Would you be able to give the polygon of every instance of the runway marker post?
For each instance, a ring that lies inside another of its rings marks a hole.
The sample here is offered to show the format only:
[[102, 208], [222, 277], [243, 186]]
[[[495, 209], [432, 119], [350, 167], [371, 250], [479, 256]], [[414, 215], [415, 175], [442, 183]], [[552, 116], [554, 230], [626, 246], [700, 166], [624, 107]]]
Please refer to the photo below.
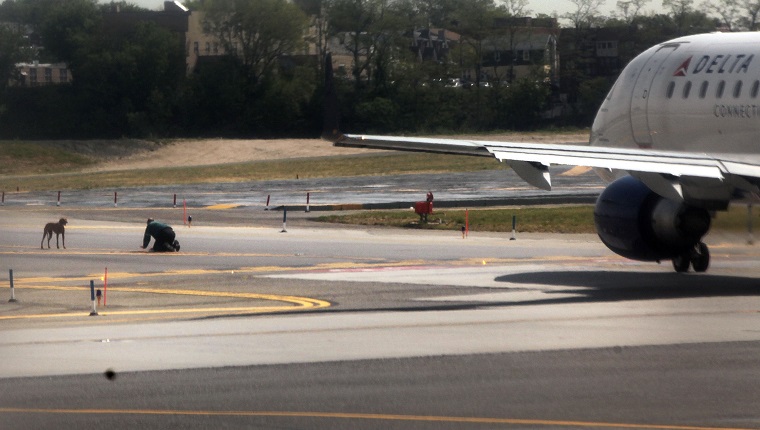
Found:
[[754, 244], [753, 230], [752, 211], [752, 204], [748, 204], [747, 207], [747, 229], [748, 233], [747, 244], [750, 245]]
[[305, 212], [310, 212], [310, 194], [311, 193], [307, 192], [306, 203], [306, 208]]
[[468, 237], [469, 233], [469, 211], [467, 208], [465, 211], [465, 237]]
[[516, 215], [513, 215], [512, 218], [512, 235], [510, 239], [511, 240], [516, 240]]
[[58, 191], [57, 196], [57, 204], [55, 205], [60, 206], [61, 202], [61, 191]]
[[281, 233], [285, 233], [287, 232], [286, 227], [287, 212], [287, 208], [284, 208], [283, 211], [283, 228], [281, 231]]
[[98, 314], [96, 307], [96, 296], [95, 292], [94, 281], [90, 279], [90, 290], [91, 294], [92, 310], [90, 314], [88, 315], [93, 316], [97, 316]]
[[173, 197], [173, 207], [176, 208], [176, 201], [177, 199], [176, 192]]
[[117, 207], [118, 206], [117, 201], [117, 191], [114, 191], [114, 207]]
[[5, 193], [3, 190], [2, 195], [2, 199], [1, 203], [4, 207], [5, 196]]
[[13, 276], [13, 271], [11, 268], [9, 271], [10, 288], [11, 292], [11, 297], [9, 301], [10, 303], [14, 303], [18, 301], [15, 298], [15, 292]]
[[265, 210], [269, 210], [270, 196], [268, 193], [266, 201]]

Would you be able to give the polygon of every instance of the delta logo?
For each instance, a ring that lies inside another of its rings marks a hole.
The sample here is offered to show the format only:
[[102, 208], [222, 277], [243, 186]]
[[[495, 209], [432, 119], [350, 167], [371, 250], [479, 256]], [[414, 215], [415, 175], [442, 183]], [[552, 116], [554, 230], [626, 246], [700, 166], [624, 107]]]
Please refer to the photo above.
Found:
[[716, 55], [705, 55], [700, 58], [689, 73], [689, 68], [694, 57], [692, 55], [683, 61], [673, 74], [674, 77], [684, 77], [688, 75], [696, 75], [701, 73], [710, 74], [747, 73], [750, 65], [754, 59], [754, 54], [749, 55], [743, 54], [720, 54]]

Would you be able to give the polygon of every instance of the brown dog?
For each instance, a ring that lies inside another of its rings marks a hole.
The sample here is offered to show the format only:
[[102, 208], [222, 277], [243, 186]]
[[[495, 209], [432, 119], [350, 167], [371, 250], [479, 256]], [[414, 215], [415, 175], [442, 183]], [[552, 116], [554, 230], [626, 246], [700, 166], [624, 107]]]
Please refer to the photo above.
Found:
[[65, 226], [67, 223], [67, 218], [62, 218], [56, 223], [49, 223], [45, 225], [42, 239], [41, 244], [41, 249], [44, 249], [43, 245], [46, 235], [48, 239], [48, 248], [50, 248], [50, 242], [52, 238], [53, 233], [57, 234], [56, 235], [56, 242], [57, 248], [61, 248], [58, 245], [58, 239], [59, 235], [61, 235], [63, 248], [65, 249]]

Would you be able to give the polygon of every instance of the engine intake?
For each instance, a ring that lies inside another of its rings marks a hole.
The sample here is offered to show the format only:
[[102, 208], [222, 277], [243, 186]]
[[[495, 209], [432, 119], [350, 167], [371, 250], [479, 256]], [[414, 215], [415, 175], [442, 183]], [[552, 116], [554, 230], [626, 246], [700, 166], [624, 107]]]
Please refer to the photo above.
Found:
[[711, 219], [709, 212], [705, 209], [666, 199], [653, 192], [637, 179], [627, 175], [611, 183], [598, 198], [595, 208], [594, 216], [597, 233], [604, 244], [612, 251], [626, 258], [644, 261], [657, 261], [674, 258], [695, 247], [709, 230]]

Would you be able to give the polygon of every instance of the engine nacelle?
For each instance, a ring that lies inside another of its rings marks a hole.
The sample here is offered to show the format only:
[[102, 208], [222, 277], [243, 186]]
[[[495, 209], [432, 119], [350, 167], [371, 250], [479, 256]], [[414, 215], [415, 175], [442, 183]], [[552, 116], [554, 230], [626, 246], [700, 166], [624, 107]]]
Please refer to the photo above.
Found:
[[697, 245], [710, 228], [711, 217], [707, 209], [691, 206], [666, 199], [653, 192], [640, 181], [630, 176], [626, 176], [611, 183], [598, 198], [595, 208], [594, 215], [597, 232], [603, 243], [612, 251], [626, 258], [645, 261], [657, 261], [671, 259], [680, 255]]

